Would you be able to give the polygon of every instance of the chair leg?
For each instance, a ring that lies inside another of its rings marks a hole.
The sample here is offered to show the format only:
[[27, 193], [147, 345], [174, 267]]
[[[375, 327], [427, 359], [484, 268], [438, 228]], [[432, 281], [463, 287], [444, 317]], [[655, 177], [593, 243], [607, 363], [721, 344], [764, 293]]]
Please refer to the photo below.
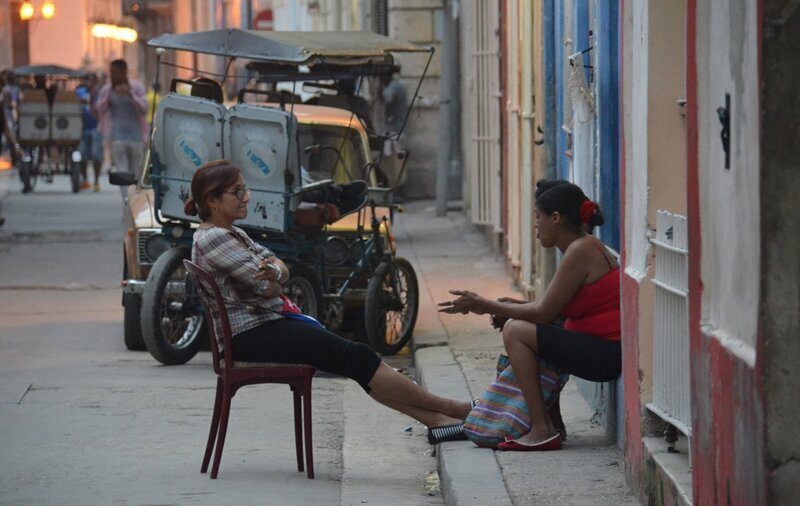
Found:
[[232, 393], [226, 388], [223, 393], [223, 397], [221, 409], [219, 430], [211, 475], [211, 479], [216, 479], [217, 477], [222, 454], [224, 446], [229, 418], [232, 397]]
[[217, 378], [217, 385], [215, 397], [215, 401], [207, 444], [201, 468], [201, 473], [206, 473], [207, 471], [218, 430], [223, 390], [223, 384], [221, 378]]
[[311, 378], [304, 382], [303, 395], [303, 420], [305, 432], [305, 447], [307, 471], [307, 479], [314, 479], [313, 451], [312, 434], [311, 394]]
[[296, 386], [291, 386], [292, 390], [294, 403], [294, 424], [295, 434], [296, 454], [298, 470], [300, 472], [304, 471], [303, 452], [303, 439], [301, 425], [302, 414], [301, 411], [301, 396]]

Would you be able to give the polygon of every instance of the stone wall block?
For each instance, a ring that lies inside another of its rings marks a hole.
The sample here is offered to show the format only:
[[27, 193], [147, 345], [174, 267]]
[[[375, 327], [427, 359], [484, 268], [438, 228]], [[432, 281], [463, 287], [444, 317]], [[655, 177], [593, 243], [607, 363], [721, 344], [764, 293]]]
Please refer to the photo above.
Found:
[[[394, 55], [395, 63], [402, 67], [401, 76], [409, 78], [421, 76], [424, 70], [428, 60], [428, 53], [397, 53]], [[426, 75], [429, 77], [436, 77], [440, 76], [441, 52], [441, 43], [427, 43], [421, 45], [428, 46], [433, 46], [434, 52], [430, 66]]]
[[390, 37], [415, 43], [431, 43], [434, 39], [434, 11], [426, 9], [418, 10], [403, 10], [391, 12], [389, 18], [389, 35]]

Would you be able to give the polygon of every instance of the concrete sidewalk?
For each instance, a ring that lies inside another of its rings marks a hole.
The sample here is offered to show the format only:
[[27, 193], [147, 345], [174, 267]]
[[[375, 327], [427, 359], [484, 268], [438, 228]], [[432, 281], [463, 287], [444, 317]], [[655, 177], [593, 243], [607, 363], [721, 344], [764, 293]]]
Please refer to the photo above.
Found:
[[[425, 386], [440, 395], [464, 399], [479, 397], [494, 377], [496, 357], [503, 352], [502, 335], [489, 326], [488, 316], [442, 314], [437, 312], [436, 303], [449, 299], [448, 290], [454, 288], [470, 289], [487, 296], [520, 295], [511, 282], [502, 259], [493, 253], [484, 236], [459, 212], [450, 212], [446, 217], [436, 218], [433, 203], [424, 201], [406, 204], [405, 213], [398, 215], [394, 231], [398, 239], [399, 254], [409, 259], [415, 267], [420, 286], [420, 311], [415, 333], [415, 358], [418, 377]], [[614, 443], [605, 438], [604, 428], [593, 422], [593, 414], [571, 380], [561, 395], [561, 407], [568, 434], [564, 449], [558, 452], [538, 453], [503, 452], [480, 448], [469, 442], [453, 442], [439, 445], [437, 449], [440, 476], [445, 503], [449, 505], [487, 504], [620, 505], [639, 504], [625, 483], [619, 451]]]

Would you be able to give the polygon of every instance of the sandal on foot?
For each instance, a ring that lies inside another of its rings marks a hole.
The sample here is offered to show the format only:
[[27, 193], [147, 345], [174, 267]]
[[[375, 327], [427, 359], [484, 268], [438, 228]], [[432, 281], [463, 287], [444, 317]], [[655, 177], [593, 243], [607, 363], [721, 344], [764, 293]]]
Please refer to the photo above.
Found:
[[467, 438], [464, 432], [464, 424], [462, 423], [438, 426], [429, 428], [427, 438], [429, 443], [433, 445], [445, 442], [466, 440]]
[[505, 451], [549, 451], [560, 450], [562, 446], [560, 435], [557, 433], [549, 438], [540, 442], [530, 445], [513, 440], [506, 440], [505, 442], [501, 442], [497, 447], [497, 449]]

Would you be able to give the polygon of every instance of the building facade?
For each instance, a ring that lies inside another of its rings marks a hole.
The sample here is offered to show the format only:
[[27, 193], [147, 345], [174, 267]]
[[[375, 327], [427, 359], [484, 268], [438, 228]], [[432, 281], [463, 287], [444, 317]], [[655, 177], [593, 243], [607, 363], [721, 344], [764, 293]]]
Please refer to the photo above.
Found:
[[620, 447], [629, 481], [646, 502], [656, 504], [792, 504], [800, 497], [795, 399], [800, 376], [800, 342], [796, 339], [800, 314], [798, 216], [792, 200], [800, 188], [797, 74], [800, 61], [800, 6], [788, 0], [674, 1], [645, 0], [612, 2], [585, 0], [511, 2], [477, 1], [459, 2], [464, 202], [467, 212], [495, 241], [519, 287], [530, 297], [541, 295], [558, 261], [536, 245], [530, 222], [533, 183], [542, 176], [573, 180], [602, 205], [607, 220], [598, 236], [621, 256], [623, 373], [618, 382], [600, 385], [583, 382], [579, 388]]

